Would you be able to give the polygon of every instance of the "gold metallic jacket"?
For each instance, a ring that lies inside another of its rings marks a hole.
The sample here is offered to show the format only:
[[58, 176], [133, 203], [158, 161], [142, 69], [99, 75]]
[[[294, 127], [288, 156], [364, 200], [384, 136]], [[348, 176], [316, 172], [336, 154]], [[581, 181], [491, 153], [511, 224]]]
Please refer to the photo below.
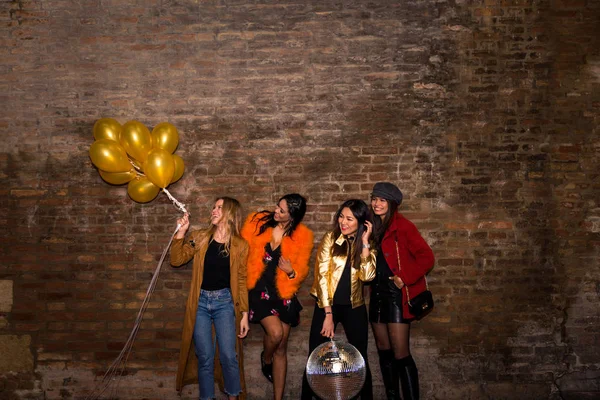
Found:
[[[332, 255], [334, 246], [341, 246], [346, 240], [342, 234], [335, 241], [333, 237], [333, 232], [327, 232], [323, 238], [319, 246], [315, 267], [315, 275], [313, 285], [311, 289], [310, 294], [316, 297], [318, 305], [321, 309], [327, 306], [332, 306], [334, 294], [336, 290], [347, 260], [347, 255]], [[361, 257], [360, 268], [351, 267], [351, 297], [352, 309], [364, 304], [363, 287], [363, 282], [367, 282], [373, 280], [376, 274], [376, 250], [371, 249], [369, 256], [365, 258]]]

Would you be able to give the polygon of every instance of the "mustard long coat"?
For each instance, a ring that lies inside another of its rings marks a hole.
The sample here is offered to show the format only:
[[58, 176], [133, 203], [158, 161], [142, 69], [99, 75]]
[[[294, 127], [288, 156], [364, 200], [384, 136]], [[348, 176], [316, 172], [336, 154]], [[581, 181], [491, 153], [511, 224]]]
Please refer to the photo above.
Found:
[[[180, 392], [185, 384], [198, 384], [197, 370], [198, 362], [192, 341], [198, 303], [204, 272], [204, 260], [210, 239], [210, 234], [205, 231], [194, 231], [185, 239], [174, 239], [171, 248], [171, 265], [178, 266], [185, 264], [194, 258], [193, 264], [192, 281], [186, 307], [176, 382], [176, 389]], [[234, 304], [236, 320], [236, 333], [240, 334], [240, 323], [243, 312], [248, 312], [248, 296], [246, 280], [247, 271], [246, 266], [248, 254], [248, 245], [243, 238], [232, 237], [230, 248], [230, 287]], [[246, 388], [243, 364], [242, 339], [238, 338], [236, 342], [242, 392], [239, 397], [240, 400], [246, 398]], [[223, 391], [223, 378], [217, 351], [215, 358], [215, 378]]]

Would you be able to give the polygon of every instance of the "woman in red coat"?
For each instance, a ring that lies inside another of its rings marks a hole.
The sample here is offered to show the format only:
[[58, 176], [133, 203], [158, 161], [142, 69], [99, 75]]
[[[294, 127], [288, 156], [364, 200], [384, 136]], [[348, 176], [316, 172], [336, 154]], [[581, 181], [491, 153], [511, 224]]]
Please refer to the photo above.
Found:
[[397, 212], [403, 197], [397, 186], [388, 182], [375, 183], [371, 196], [371, 205], [374, 215], [374, 236], [378, 249], [376, 269], [376, 277], [372, 284], [369, 317], [377, 346], [387, 399], [400, 400], [399, 382], [402, 383], [403, 400], [414, 400], [419, 398], [418, 370], [410, 352], [410, 324], [414, 319], [408, 308], [408, 296], [413, 297], [426, 290], [425, 276], [434, 264], [434, 256], [430, 247], [423, 238], [414, 224]]
[[247, 267], [247, 283], [250, 309], [249, 318], [251, 323], [260, 323], [265, 332], [264, 341], [264, 350], [261, 354], [261, 366], [263, 374], [273, 385], [274, 400], [283, 399], [287, 369], [287, 344], [291, 328], [299, 324], [299, 314], [302, 307], [295, 295], [309, 272], [309, 260], [313, 245], [313, 232], [301, 223], [306, 211], [306, 199], [298, 194], [289, 194], [282, 197], [273, 212], [263, 211], [249, 216], [241, 231], [243, 238], [249, 243], [249, 253]]

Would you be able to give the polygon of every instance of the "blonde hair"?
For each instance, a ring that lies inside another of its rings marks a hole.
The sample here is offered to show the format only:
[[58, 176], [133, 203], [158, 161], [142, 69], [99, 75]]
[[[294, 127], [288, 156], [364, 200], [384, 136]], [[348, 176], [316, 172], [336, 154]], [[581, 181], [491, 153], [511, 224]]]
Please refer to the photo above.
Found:
[[[222, 213], [222, 218], [226, 223], [225, 228], [228, 239], [224, 245], [224, 250], [226, 254], [229, 254], [231, 242], [232, 237], [242, 238], [240, 233], [243, 220], [243, 212], [242, 207], [238, 200], [225, 196], [215, 198], [215, 203], [220, 200], [223, 200]], [[211, 224], [207, 229], [207, 232], [211, 235], [213, 235], [217, 228], [216, 226]]]

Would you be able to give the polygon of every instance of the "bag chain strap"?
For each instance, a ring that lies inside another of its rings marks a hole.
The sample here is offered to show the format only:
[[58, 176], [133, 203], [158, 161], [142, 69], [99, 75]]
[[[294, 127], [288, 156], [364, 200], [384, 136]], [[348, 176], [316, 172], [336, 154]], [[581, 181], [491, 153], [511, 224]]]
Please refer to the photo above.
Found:
[[[401, 265], [400, 261], [398, 243], [397, 238], [395, 238], [395, 244], [397, 257], [398, 265], [399, 270], [401, 270]], [[408, 287], [408, 286], [405, 282], [404, 286], [406, 291], [407, 297], [407, 299], [409, 306], [413, 306], [410, 303], [410, 297]], [[423, 277], [424, 277], [426, 285], [426, 289], [429, 290], [427, 279], [425, 274]]]

